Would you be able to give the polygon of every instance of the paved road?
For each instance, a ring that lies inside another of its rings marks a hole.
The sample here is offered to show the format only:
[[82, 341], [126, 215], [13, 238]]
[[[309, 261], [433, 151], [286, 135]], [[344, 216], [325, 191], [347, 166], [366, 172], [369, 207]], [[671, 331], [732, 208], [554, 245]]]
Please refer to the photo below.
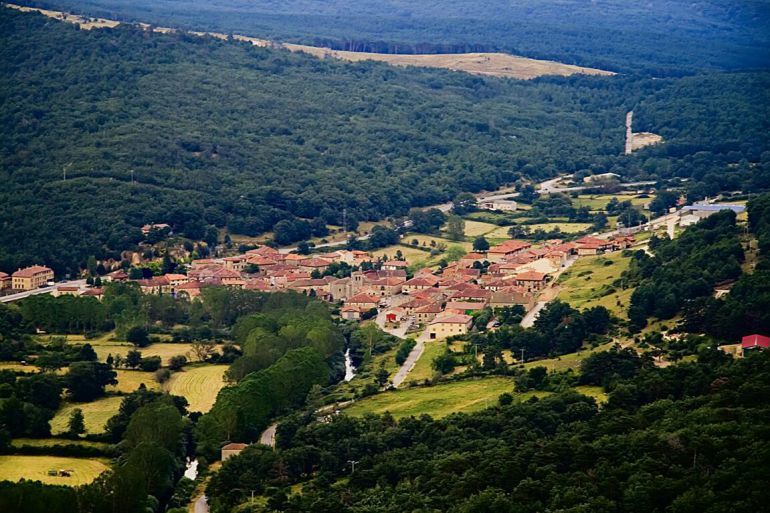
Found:
[[415, 346], [410, 353], [404, 363], [393, 378], [392, 384], [394, 388], [398, 388], [403, 382], [414, 367], [424, 350], [424, 343], [422, 340], [418, 339]]
[[277, 423], [273, 423], [265, 429], [262, 433], [260, 437], [260, 443], [271, 447], [275, 447], [275, 438], [277, 426]]
[[19, 300], [33, 295], [48, 294], [52, 293], [58, 286], [72, 286], [85, 287], [86, 283], [86, 280], [82, 279], [80, 280], [64, 281], [56, 283], [54, 286], [40, 288], [28, 291], [11, 294], [6, 296], [0, 297], [0, 302], [5, 303]]
[[531, 328], [538, 316], [540, 311], [544, 308], [548, 301], [538, 301], [535, 305], [521, 320], [520, 325], [525, 328]]

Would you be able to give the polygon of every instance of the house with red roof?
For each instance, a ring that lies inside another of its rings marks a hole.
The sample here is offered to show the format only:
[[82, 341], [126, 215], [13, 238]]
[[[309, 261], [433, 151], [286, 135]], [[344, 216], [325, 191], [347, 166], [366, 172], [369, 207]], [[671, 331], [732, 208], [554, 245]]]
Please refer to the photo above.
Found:
[[751, 335], [747, 335], [742, 338], [741, 345], [741, 349], [744, 357], [754, 351], [761, 350], [767, 350], [770, 346], [770, 337], [758, 334], [753, 334]]
[[520, 287], [529, 292], [539, 291], [547, 284], [547, 276], [546, 274], [534, 271], [526, 271], [516, 275], [513, 279], [508, 280], [512, 285]]
[[19, 291], [32, 290], [46, 285], [50, 281], [54, 279], [54, 271], [48, 267], [37, 265], [32, 266], [18, 270], [11, 275], [12, 289]]
[[512, 256], [533, 246], [527, 242], [519, 240], [509, 240], [489, 249], [487, 253], [487, 260], [492, 263], [501, 261], [508, 257]]

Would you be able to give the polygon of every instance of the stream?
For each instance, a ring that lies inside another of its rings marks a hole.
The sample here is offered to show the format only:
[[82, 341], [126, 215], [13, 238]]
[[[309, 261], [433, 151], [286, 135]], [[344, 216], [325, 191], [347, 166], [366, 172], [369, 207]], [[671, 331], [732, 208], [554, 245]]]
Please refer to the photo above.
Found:
[[344, 381], [348, 382], [348, 381], [352, 380], [355, 375], [355, 368], [352, 362], [352, 359], [350, 355], [350, 349], [348, 348], [345, 353], [345, 374]]
[[198, 472], [198, 460], [196, 459], [191, 460], [188, 458], [186, 465], [186, 469], [184, 473], [184, 477], [194, 480], [196, 479]]

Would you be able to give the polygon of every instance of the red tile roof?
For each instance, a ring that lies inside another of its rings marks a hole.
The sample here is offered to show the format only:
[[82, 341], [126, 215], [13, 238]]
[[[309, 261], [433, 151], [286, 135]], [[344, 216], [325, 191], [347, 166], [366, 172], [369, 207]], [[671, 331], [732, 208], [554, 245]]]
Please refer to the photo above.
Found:
[[249, 446], [247, 445], [249, 444], [239, 443], [229, 443], [222, 447], [222, 450], [242, 450]]
[[542, 281], [546, 279], [546, 274], [533, 271], [526, 271], [516, 275], [514, 280], [527, 281]]
[[472, 316], [461, 314], [451, 314], [438, 316], [429, 324], [467, 324], [472, 320]]
[[29, 267], [22, 269], [17, 270], [12, 276], [18, 278], [30, 278], [38, 274], [46, 272], [54, 272], [49, 268], [44, 266], [34, 265]]
[[757, 334], [743, 336], [741, 346], [744, 349], [757, 347], [766, 348], [764, 349], [770, 348], [770, 337], [765, 336]]
[[379, 304], [379, 298], [365, 294], [358, 294], [344, 301], [348, 304]]

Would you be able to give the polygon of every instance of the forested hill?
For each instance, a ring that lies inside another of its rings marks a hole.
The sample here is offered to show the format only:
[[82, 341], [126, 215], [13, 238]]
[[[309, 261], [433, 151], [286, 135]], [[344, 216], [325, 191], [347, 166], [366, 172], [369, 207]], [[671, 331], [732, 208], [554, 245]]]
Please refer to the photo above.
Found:
[[[0, 15], [0, 196], [0, 269], [12, 270], [21, 265], [45, 262], [58, 272], [77, 269], [90, 254], [100, 258], [116, 255], [140, 239], [139, 227], [148, 222], [170, 223], [176, 233], [198, 240], [218, 226], [251, 236], [269, 230], [279, 220], [296, 216], [339, 224], [342, 207], [347, 207], [350, 220], [376, 219], [406, 213], [409, 207], [445, 202], [459, 192], [492, 189], [523, 175], [535, 179], [572, 171], [620, 169], [623, 174], [649, 176], [656, 170], [702, 178], [704, 173], [746, 160], [753, 163], [768, 147], [766, 97], [770, 82], [768, 73], [722, 75], [656, 80], [628, 76], [548, 78], [526, 81], [487, 79], [448, 71], [398, 68], [372, 63], [351, 64], [196, 36], [152, 34], [133, 27], [87, 31], [37, 15], [2, 8]], [[622, 157], [624, 113], [645, 98], [654, 98], [644, 113], [645, 124], [667, 131], [667, 141], [675, 147], [681, 132], [686, 146], [670, 156], [664, 152], [648, 162], [644, 152], [630, 159]], [[696, 106], [706, 92], [729, 91], [708, 106], [678, 118], [665, 110], [666, 99]], [[731, 169], [732, 183], [764, 177], [766, 167]], [[724, 134], [750, 134], [756, 145], [724, 144]], [[691, 161], [693, 153], [710, 158]]]
[[706, 70], [738, 70], [770, 67], [770, 4], [762, 0], [727, 2], [719, 0], [648, 0], [641, 2], [626, 0], [484, 0], [468, 1], [446, 0], [388, 0], [373, 2], [349, 0], [131, 0], [35, 0], [22, 3], [97, 16], [199, 30], [235, 33], [347, 50], [393, 53], [424, 53], [486, 51], [499, 51], [616, 71], [663, 75]]

